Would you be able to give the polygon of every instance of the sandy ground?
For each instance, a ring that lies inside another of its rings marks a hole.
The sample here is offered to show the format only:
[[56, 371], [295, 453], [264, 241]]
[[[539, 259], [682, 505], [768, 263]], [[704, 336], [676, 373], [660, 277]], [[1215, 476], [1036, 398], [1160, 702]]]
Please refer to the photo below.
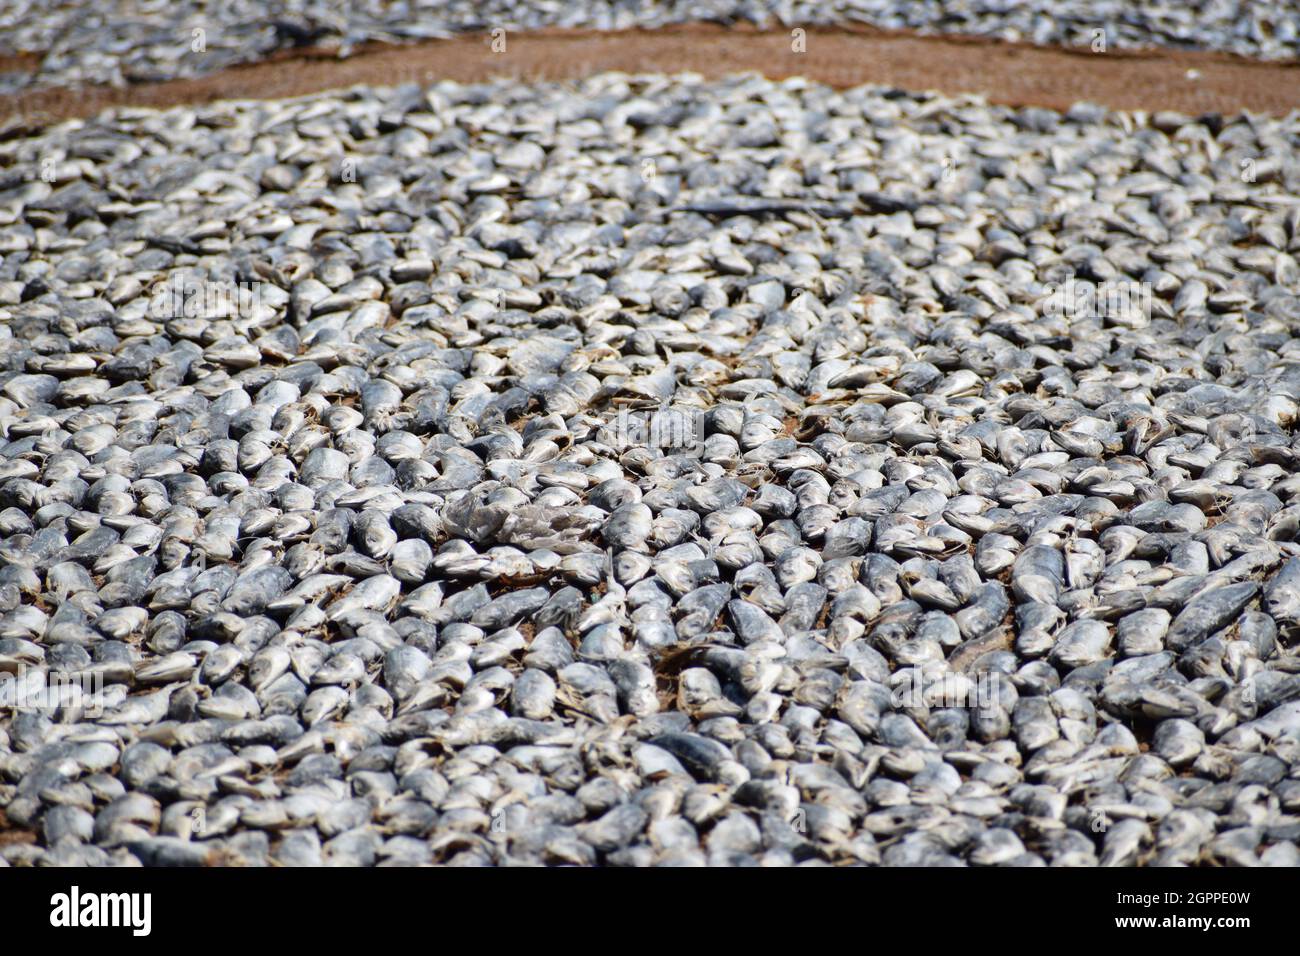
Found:
[[[131, 86], [36, 90], [9, 98], [3, 109], [3, 133], [120, 106], [162, 107], [232, 98], [279, 98], [362, 84], [394, 84], [447, 79], [471, 83], [497, 77], [559, 80], [610, 70], [630, 72], [697, 72], [709, 77], [756, 70], [772, 77], [802, 76], [840, 88], [869, 83], [949, 93], [980, 92], [996, 103], [1064, 108], [1081, 99], [1127, 110], [1175, 110], [1194, 115], [1247, 111], [1280, 114], [1300, 107], [1300, 63], [1263, 63], [1217, 53], [1162, 50], [1094, 52], [950, 37], [928, 37], [863, 28], [807, 29], [804, 52], [795, 52], [791, 32], [691, 24], [650, 31], [553, 30], [506, 36], [505, 51], [493, 52], [491, 36], [472, 35], [405, 46], [371, 45], [342, 60], [324, 48], [286, 51], [264, 61], [200, 78]], [[10, 67], [35, 59], [11, 58]]]

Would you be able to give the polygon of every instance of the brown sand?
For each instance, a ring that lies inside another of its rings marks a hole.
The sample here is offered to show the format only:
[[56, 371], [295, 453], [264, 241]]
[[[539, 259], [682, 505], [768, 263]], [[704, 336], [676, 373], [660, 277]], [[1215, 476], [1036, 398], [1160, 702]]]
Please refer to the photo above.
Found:
[[1300, 107], [1300, 62], [1264, 63], [1217, 53], [1166, 50], [1092, 52], [958, 37], [929, 37], [857, 27], [806, 29], [806, 53], [793, 52], [790, 32], [689, 23], [658, 30], [603, 31], [557, 29], [508, 35], [505, 52], [492, 52], [488, 35], [476, 34], [403, 46], [372, 44], [341, 60], [328, 49], [284, 50], [265, 60], [200, 78], [131, 86], [36, 90], [10, 97], [3, 113], [9, 135], [55, 120], [87, 116], [113, 106], [163, 107], [235, 98], [280, 98], [363, 84], [425, 83], [442, 79], [470, 82], [494, 78], [573, 79], [601, 71], [648, 72], [695, 72], [711, 77], [753, 70], [774, 78], [800, 76], [841, 88], [868, 83], [948, 93], [982, 93], [995, 103], [1065, 108], [1082, 99], [1125, 110], [1175, 110], [1194, 115], [1248, 111], [1281, 115]]

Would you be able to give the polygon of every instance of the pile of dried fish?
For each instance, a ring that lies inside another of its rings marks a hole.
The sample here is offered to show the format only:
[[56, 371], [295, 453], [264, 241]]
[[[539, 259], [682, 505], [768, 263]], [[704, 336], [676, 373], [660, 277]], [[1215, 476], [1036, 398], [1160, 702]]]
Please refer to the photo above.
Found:
[[785, 82], [601, 75], [578, 84], [407, 87], [166, 111], [125, 110], [0, 142], [0, 807], [7, 864], [752, 864], [1095, 865], [1300, 862], [1300, 494], [1295, 427], [1300, 391], [1300, 120], [994, 108], [979, 101]]

